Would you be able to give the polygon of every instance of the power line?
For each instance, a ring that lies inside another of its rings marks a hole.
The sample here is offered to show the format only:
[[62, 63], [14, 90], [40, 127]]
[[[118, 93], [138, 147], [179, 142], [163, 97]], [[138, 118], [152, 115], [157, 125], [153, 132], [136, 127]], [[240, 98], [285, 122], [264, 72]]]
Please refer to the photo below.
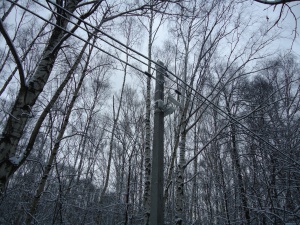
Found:
[[[201, 99], [198, 96], [205, 100], [203, 103], [206, 104], [208, 104], [205, 101], [207, 101], [209, 103], [208, 106], [212, 105], [214, 107], [218, 110], [221, 111], [219, 112], [217, 112], [226, 119], [226, 116], [236, 124], [237, 124], [250, 133], [252, 137], [255, 137], [263, 142], [280, 153], [281, 154], [291, 160], [300, 167], [300, 163], [296, 161], [290, 157], [286, 154], [281, 151], [276, 147], [272, 145], [272, 144], [265, 140], [254, 132], [244, 125], [238, 120], [233, 117], [228, 113], [215, 104], [213, 102], [203, 95], [198, 91], [193, 88], [193, 87], [186, 83], [180, 78], [175, 75], [174, 75], [177, 79], [181, 81], [189, 88], [195, 92], [196, 94], [193, 94], [191, 91], [190, 94], [192, 95], [196, 98], [201, 101]], [[195, 95], [198, 94], [198, 95], [199, 96]], [[224, 115], [225, 113], [225, 117]]]
[[[85, 31], [89, 34], [101, 40], [117, 50], [119, 50], [130, 57], [147, 66], [149, 65], [145, 62], [144, 62], [138, 58], [130, 54], [124, 50], [118, 47], [104, 39], [98, 36], [94, 33], [85, 28], [82, 27], [77, 24], [68, 18], [56, 12], [51, 9], [49, 4], [48, 1], [47, 1], [49, 8], [46, 6], [35, 0], [32, 0], [36, 3], [51, 12], [55, 15], [58, 15], [65, 19], [69, 22], [80, 28]], [[131, 64], [127, 63], [111, 54], [102, 49], [102, 50], [98, 48], [99, 50], [120, 61], [128, 65], [142, 73], [155, 80], [156, 80], [156, 78], [152, 76], [152, 75], [145, 71], [143, 71], [137, 68]], [[61, 6], [58, 5], [56, 6], [64, 10], [69, 14], [82, 22], [87, 25], [88, 25], [98, 32], [102, 32], [99, 28], [94, 26], [89, 23], [88, 23], [79, 17], [76, 17], [75, 15], [61, 7]], [[52, 24], [53, 25], [62, 29], [69, 34], [78, 38], [78, 36], [70, 32], [56, 24], [44, 19], [43, 17], [38, 16], [38, 17], [47, 22], [47, 21]], [[128, 49], [139, 53], [121, 42], [114, 39], [116, 41], [124, 46]], [[79, 37], [80, 41], [81, 40], [85, 42], [87, 41]], [[31, 11], [24, 8], [25, 7], [20, 7], [22, 8], [32, 13]], [[148, 60], [148, 57], [147, 57], [143, 55], [147, 60]], [[155, 68], [151, 67], [151, 69], [156, 70]], [[154, 61], [151, 61], [156, 64], [158, 64]], [[21, 5], [17, 4], [15, 4], [19, 6]], [[34, 12], [33, 14], [37, 16]], [[49, 2], [52, 3], [50, 0]], [[110, 37], [112, 36], [107, 35]], [[7, 0], [10, 1], [12, 0]]]
[[[89, 30], [80, 26], [73, 21], [63, 15], [60, 14], [53, 10], [49, 7], [49, 8], [41, 3], [35, 0], [32, 0], [36, 3], [46, 9], [55, 14], [60, 16], [76, 26], [80, 27], [80, 28], [88, 33], [93, 35]], [[111, 43], [104, 39], [99, 36], [96, 37], [101, 40], [114, 48], [115, 48], [126, 54], [132, 58], [147, 66], [148, 64], [143, 61], [140, 59], [130, 54], [124, 50], [120, 48], [119, 48], [112, 43]], [[76, 16], [70, 12], [66, 10], [58, 5], [55, 4], [56, 5], [55, 6], [59, 7], [58, 6], [72, 16], [82, 22], [86, 25], [88, 25], [92, 28], [96, 30], [100, 33], [105, 33], [98, 28], [85, 21], [79, 17]], [[126, 46], [125, 47], [130, 50], [132, 49], [128, 46], [122, 43], [122, 46]], [[116, 41], [115, 37], [114, 39], [113, 37], [113, 41]], [[120, 44], [122, 42], [120, 42], [118, 41], [116, 42]], [[155, 69], [156, 68], [151, 67], [154, 71]], [[53, 4], [54, 4], [50, 1], [49, 2]], [[147, 58], [146, 58], [147, 60], [149, 59]], [[47, 2], [48, 4], [48, 1]]]
[[[202, 101], [200, 98], [204, 99], [203, 103], [210, 107], [215, 107], [219, 111], [218, 113], [226, 119], [226, 116], [244, 129], [250, 133], [258, 139], [262, 141], [269, 146], [277, 151], [284, 156], [292, 160], [296, 164], [300, 166], [300, 164], [281, 151], [276, 147], [271, 144], [258, 135], [256, 134], [228, 113], [215, 104], [210, 100], [184, 81], [178, 76], [172, 72], [165, 68], [167, 72], [181, 82], [181, 84], [171, 79], [170, 76], [165, 76], [173, 82], [180, 86], [183, 90], [188, 91], [187, 88], [190, 89], [189, 93], [199, 100]], [[139, 55], [153, 63], [158, 66], [160, 66], [158, 63], [139, 52], [119, 41], [98, 28], [85, 21], [59, 5], [50, 1], [46, 1], [52, 4], [61, 9], [70, 15], [75, 18], [94, 29], [98, 32], [101, 33], [122, 46], [131, 51]], [[87, 41], [73, 33], [54, 23], [49, 21], [28, 9], [18, 3], [11, 1], [13, 0], [7, 0], [10, 2], [31, 13], [41, 19], [53, 25], [62, 29], [69, 34], [85, 42]], [[100, 48], [96, 45], [95, 48], [127, 65], [144, 74], [152, 77], [150, 78], [156, 79], [156, 78], [125, 61]], [[79, 27], [95, 37], [100, 39], [106, 43], [119, 50], [131, 57], [146, 65], [146, 63], [140, 60], [121, 49], [106, 41], [87, 30], [79, 26]], [[53, 13], [57, 13], [40, 3], [35, 0], [33, 1], [44, 7]], [[70, 22], [76, 24], [69, 19], [65, 18]], [[89, 45], [93, 45], [92, 44], [88, 42]]]
[[[80, 26], [73, 21], [63, 15], [60, 14], [50, 8], [49, 2], [67, 13], [71, 16], [77, 19], [84, 24], [89, 26], [100, 33], [101, 33], [119, 44], [129, 50], [139, 55], [155, 64], [155, 65], [159, 66], [161, 65], [156, 62], [157, 61], [151, 60], [146, 56], [128, 46], [104, 32], [102, 31], [97, 27], [85, 21], [81, 18], [75, 15], [56, 3], [50, 1], [46, 1], [48, 4], [49, 8], [41, 3], [35, 0], [33, 0], [34, 2], [53, 13], [53, 14], [58, 15], [65, 19], [69, 22], [79, 27], [83, 30], [106, 43], [112, 47], [118, 50], [119, 50], [130, 57], [147, 66], [148, 66], [148, 63], [147, 63], [123, 50], [123, 49], [119, 48], [113, 44], [89, 31], [89, 30]], [[147, 76], [156, 80], [157, 79], [150, 74], [148, 72], [139, 70], [141, 72], [147, 75]], [[155, 68], [151, 66], [152, 70], [156, 71], [156, 68]], [[56, 26], [56, 24], [52, 23], [54, 26]], [[167, 67], [163, 69], [167, 70]], [[169, 71], [167, 72], [171, 73], [173, 72]], [[80, 39], [84, 41], [86, 40]], [[157, 81], [160, 82], [162, 81]]]
[[[148, 57], [134, 49], [128, 46], [110, 35], [103, 31], [91, 24], [87, 22], [81, 18], [75, 15], [71, 12], [67, 10], [61, 6], [51, 1], [47, 0], [46, 1], [48, 2], [59, 8], [73, 17], [77, 19], [86, 25], [87, 25], [96, 30], [100, 33], [104, 35], [122, 46], [140, 56], [153, 63], [157, 66], [161, 66], [160, 64], [153, 60], [148, 58]], [[116, 48], [120, 50], [120, 49], [115, 46], [112, 45], [112, 44], [108, 44]], [[33, 1], [39, 4], [42, 4], [34, 0]], [[99, 37], [99, 39], [100, 39], [106, 42], [106, 41]], [[151, 67], [153, 70], [157, 70], [155, 68]], [[142, 62], [143, 64], [147, 65], [146, 63]], [[172, 73], [171, 71], [168, 72]], [[54, 11], [50, 10], [51, 11], [53, 12]], [[130, 57], [132, 57], [131, 54]], [[10, 1], [12, 0], [8, 0]], [[60, 16], [62, 16], [61, 14]]]
[[[11, 1], [13, 0], [7, 0], [14, 4], [37, 17], [46, 22], [61, 29], [67, 33], [94, 47], [102, 52], [123, 63], [146, 75], [146, 76], [150, 76], [147, 74], [145, 74], [145, 72], [131, 64], [117, 57], [97, 46], [92, 44], [92, 43], [86, 41], [86, 40], [79, 36], [73, 33], [58, 25], [46, 19], [34, 12], [26, 8], [18, 3]], [[97, 36], [91, 32], [87, 31], [96, 38], [98, 38], [98, 36]], [[151, 78], [156, 79], [155, 77], [151, 76]]]
[[[49, 8], [46, 6], [35, 0], [32, 0], [36, 3], [51, 12], [55, 15], [58, 15], [65, 19], [69, 22], [80, 28], [96, 38], [97, 38], [108, 44], [112, 47], [118, 50], [119, 50], [130, 57], [147, 66], [149, 65], [138, 58], [130, 54], [124, 50], [119, 48], [113, 44], [102, 38], [98, 36], [94, 33], [85, 28], [82, 27], [77, 24], [68, 18], [56, 12], [51, 9], [49, 4], [48, 3]], [[154, 79], [155, 80], [157, 79], [156, 78], [152, 76], [152, 75], [145, 71], [143, 71], [137, 68], [131, 64], [127, 63], [102, 49], [98, 47], [96, 47], [96, 48], [114, 58], [128, 65], [149, 77]], [[88, 25], [96, 31], [102, 33], [103, 33], [99, 28], [85, 21], [79, 17], [76, 16], [70, 12], [58, 5], [56, 6], [65, 11], [69, 14], [82, 22], [87, 25]], [[78, 38], [78, 36], [64, 29], [58, 25], [47, 20], [47, 21], [44, 18], [37, 15], [31, 11], [26, 9], [18, 4], [15, 4], [37, 16], [43, 20], [52, 24], [53, 25], [62, 29], [69, 34]], [[126, 48], [135, 52], [141, 55], [140, 53], [119, 41], [115, 39], [112, 41], [116, 41]], [[87, 41], [79, 37], [80, 41], [81, 40], [85, 42]], [[155, 62], [155, 61], [151, 61], [153, 62], [157, 65], [160, 65]], [[151, 67], [155, 72], [156, 68]], [[148, 60], [148, 57], [142, 56]], [[108, 38], [112, 38], [111, 36], [107, 35], [105, 35], [110, 37]], [[52, 3], [51, 1], [48, 2]], [[162, 81], [157, 81], [160, 82]]]
[[[55, 3], [48, 0], [47, 1], [47, 3], [50, 3], [59, 8], [67, 13], [71, 16], [77, 19], [86, 25], [90, 26], [90, 27], [106, 36], [112, 40], [116, 42], [127, 49], [141, 56], [147, 60], [155, 64], [155, 65], [160, 67], [161, 65], [155, 61], [149, 58], [143, 54], [137, 51], [130, 47], [103, 31], [91, 24], [85, 21], [81, 18], [75, 15], [61, 6]], [[124, 50], [119, 48], [106, 40], [98, 36], [95, 36], [99, 39], [103, 41], [111, 46], [116, 49], [119, 50], [134, 59], [138, 61], [147, 66], [148, 66], [148, 64], [139, 59], [134, 56], [133, 56]], [[75, 22], [72, 21], [68, 18], [56, 12], [39, 2], [35, 0], [33, 0], [34, 2], [48, 10], [53, 13], [62, 17], [67, 20], [71, 23], [77, 26], [78, 26]], [[90, 34], [94, 36], [96, 35], [92, 33], [88, 30], [80, 26], [79, 25], [80, 28]], [[164, 68], [166, 71], [178, 79], [174, 73], [166, 68]], [[147, 73], [143, 71], [142, 73], [146, 74], [147, 76], [151, 76], [151, 78], [155, 78], [152, 75]], [[53, 26], [59, 26], [54, 23], [50, 22]], [[72, 34], [64, 29], [64, 31], [65, 31], [72, 35]], [[84, 39], [80, 38], [82, 41], [86, 42]], [[156, 68], [151, 67], [151, 69], [156, 70]], [[177, 83], [169, 78], [171, 81]], [[28, 10], [23, 7], [22, 8], [26, 10]], [[75, 34], [73, 36], [77, 37]], [[41, 18], [40, 15], [39, 18]], [[7, 0], [10, 1], [12, 0]], [[181, 81], [184, 83], [182, 80]]]

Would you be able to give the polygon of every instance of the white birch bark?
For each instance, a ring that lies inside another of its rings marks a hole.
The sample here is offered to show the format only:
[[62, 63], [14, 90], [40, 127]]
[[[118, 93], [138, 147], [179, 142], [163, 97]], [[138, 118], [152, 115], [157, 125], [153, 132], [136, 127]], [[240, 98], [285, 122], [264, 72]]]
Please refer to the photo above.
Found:
[[[150, 121], [151, 103], [151, 78], [147, 77], [146, 103], [146, 116], [145, 127], [146, 131], [145, 140], [145, 165], [144, 186], [144, 225], [149, 225], [150, 214], [151, 198], [150, 200], [151, 188], [150, 190], [151, 184], [151, 145], [150, 147], [151, 139], [151, 125]], [[151, 74], [151, 69], [152, 49], [152, 34], [154, 15], [152, 9], [151, 11], [149, 28], [148, 45], [148, 73]]]
[[181, 140], [179, 148], [180, 148], [179, 161], [177, 168], [176, 175], [176, 191], [175, 189], [176, 197], [175, 207], [176, 211], [176, 225], [181, 225], [183, 224], [184, 212], [184, 174], [185, 166], [184, 168], [185, 163], [186, 139], [186, 133], [184, 130], [181, 134]]
[[[183, 202], [184, 200], [184, 191], [183, 193], [184, 184], [185, 154], [186, 140], [187, 130], [186, 132], [187, 120], [187, 116], [186, 116], [188, 108], [189, 108], [190, 94], [185, 95], [188, 69], [189, 50], [189, 47], [191, 39], [191, 35], [192, 27], [190, 23], [186, 40], [184, 40], [185, 47], [184, 70], [183, 74], [184, 88], [185, 86], [182, 100], [182, 104], [185, 106], [183, 110], [181, 110], [181, 116], [180, 123], [181, 127], [180, 134], [179, 138], [181, 138], [181, 140], [179, 144], [179, 162], [177, 166], [176, 175], [176, 188], [175, 193], [176, 197], [175, 204], [176, 215], [176, 219], [175, 221], [176, 225], [181, 225], [183, 224], [183, 220], [184, 214], [183, 216], [184, 206]], [[186, 101], [185, 99], [186, 96]]]
[[[20, 89], [12, 109], [9, 114], [10, 115], [5, 125], [1, 136], [0, 147], [0, 195], [4, 192], [9, 176], [12, 174], [12, 168], [20, 166], [16, 162], [16, 150], [19, 142], [22, 136], [29, 117], [32, 113], [32, 108], [43, 89], [49, 77], [62, 42], [61, 41], [65, 34], [65, 33], [62, 29], [55, 27], [48, 42], [48, 44], [45, 48], [40, 62], [33, 76], [28, 81], [25, 87]], [[71, 0], [66, 5], [66, 9], [72, 13], [75, 9], [76, 6], [81, 0]], [[66, 28], [69, 21], [58, 16], [58, 20], [57, 22], [61, 27]]]

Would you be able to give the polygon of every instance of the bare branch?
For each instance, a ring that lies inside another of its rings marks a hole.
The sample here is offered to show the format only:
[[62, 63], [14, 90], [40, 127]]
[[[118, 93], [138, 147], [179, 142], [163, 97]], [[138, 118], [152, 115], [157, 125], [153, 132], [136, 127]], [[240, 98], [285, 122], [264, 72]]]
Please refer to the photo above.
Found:
[[254, 1], [264, 4], [272, 5], [285, 4], [291, 2], [293, 2], [300, 1], [300, 0], [273, 0], [275, 1], [269, 0], [254, 0]]
[[21, 61], [13, 44], [13, 43], [5, 29], [3, 24], [1, 19], [0, 21], [0, 31], [4, 37], [9, 48], [13, 55], [19, 71], [20, 79], [21, 89], [24, 88], [25, 88], [25, 78], [24, 71], [22, 66]]
[[15, 3], [13, 3], [11, 5], [7, 11], [8, 12], [5, 12], [1, 19], [3, 22], [12, 10], [15, 5], [15, 4], [16, 3], [20, 0], [16, 0]]
[[296, 39], [297, 35], [299, 35], [298, 31], [297, 33], [298, 22], [297, 18], [294, 12], [293, 12], [291, 7], [287, 5], [287, 6], [295, 21], [295, 25], [293, 33], [294, 33], [294, 39], [293, 37], [292, 47]]

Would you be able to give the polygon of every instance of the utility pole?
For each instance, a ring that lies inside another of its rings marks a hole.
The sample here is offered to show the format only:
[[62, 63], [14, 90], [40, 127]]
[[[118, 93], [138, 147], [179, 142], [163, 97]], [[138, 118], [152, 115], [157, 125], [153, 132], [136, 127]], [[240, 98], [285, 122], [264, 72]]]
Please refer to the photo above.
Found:
[[156, 74], [155, 101], [154, 123], [153, 146], [152, 156], [151, 187], [151, 200], [150, 221], [150, 225], [164, 225], [164, 212], [163, 189], [164, 181], [163, 177], [164, 169], [164, 106], [164, 80], [165, 68], [162, 62], [158, 61], [158, 65], [156, 65]]

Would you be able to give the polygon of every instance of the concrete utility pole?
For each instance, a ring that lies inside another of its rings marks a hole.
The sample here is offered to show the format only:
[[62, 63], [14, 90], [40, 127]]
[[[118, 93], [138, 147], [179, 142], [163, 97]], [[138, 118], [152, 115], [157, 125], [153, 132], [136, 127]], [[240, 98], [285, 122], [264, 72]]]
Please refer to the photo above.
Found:
[[163, 180], [164, 166], [164, 80], [165, 68], [162, 62], [158, 61], [158, 65], [156, 65], [156, 77], [155, 100], [154, 125], [153, 144], [152, 158], [151, 185], [151, 200], [150, 221], [150, 225], [164, 225], [164, 211], [163, 190], [164, 178]]

